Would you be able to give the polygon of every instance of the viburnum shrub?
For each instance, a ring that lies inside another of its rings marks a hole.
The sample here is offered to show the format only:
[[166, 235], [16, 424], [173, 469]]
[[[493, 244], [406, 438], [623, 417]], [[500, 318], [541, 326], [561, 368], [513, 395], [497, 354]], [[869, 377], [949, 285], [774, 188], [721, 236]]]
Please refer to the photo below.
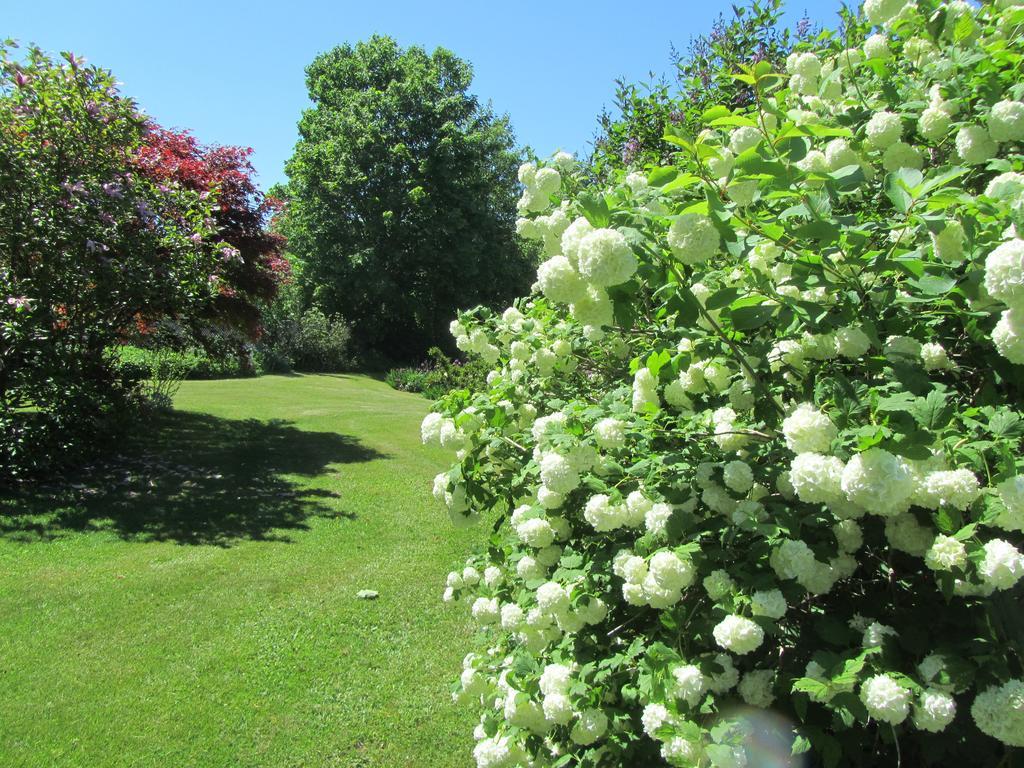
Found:
[[842, 39], [828, 34], [792, 53], [782, 74], [762, 62], [734, 75], [755, 92], [749, 109], [707, 109], [699, 136], [666, 135], [679, 150], [673, 166], [632, 171], [604, 189], [583, 189], [569, 157], [523, 168], [521, 235], [541, 240], [546, 253], [533, 293], [497, 317], [477, 309], [451, 324], [458, 346], [493, 364], [486, 390], [450, 392], [422, 425], [423, 438], [456, 451], [457, 464], [437, 477], [433, 488], [457, 525], [495, 521], [486, 550], [449, 575], [445, 599], [468, 606], [486, 641], [467, 657], [455, 698], [481, 706], [475, 755], [478, 766], [764, 766], [805, 759], [823, 765], [1008, 765], [1024, 738], [1021, 589], [1024, 512], [1021, 397], [1024, 393], [1024, 55], [1024, 6], [1008, 1], [982, 5], [870, 0]]

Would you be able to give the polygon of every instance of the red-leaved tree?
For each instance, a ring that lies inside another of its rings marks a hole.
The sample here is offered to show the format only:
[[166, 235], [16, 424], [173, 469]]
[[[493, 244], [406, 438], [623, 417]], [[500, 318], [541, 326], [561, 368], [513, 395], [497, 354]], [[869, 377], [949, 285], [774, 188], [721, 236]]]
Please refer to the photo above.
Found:
[[261, 303], [272, 301], [279, 288], [290, 276], [290, 265], [283, 256], [284, 238], [270, 229], [271, 219], [281, 209], [282, 202], [262, 193], [253, 180], [255, 171], [250, 161], [251, 148], [230, 146], [202, 145], [187, 131], [177, 131], [151, 125], [145, 144], [134, 159], [137, 168], [152, 179], [168, 187], [179, 186], [201, 193], [215, 196], [214, 221], [219, 237], [230, 246], [222, 249], [220, 263], [214, 276], [218, 285], [217, 294], [208, 311], [200, 320], [240, 331], [248, 338], [257, 338], [260, 333]]

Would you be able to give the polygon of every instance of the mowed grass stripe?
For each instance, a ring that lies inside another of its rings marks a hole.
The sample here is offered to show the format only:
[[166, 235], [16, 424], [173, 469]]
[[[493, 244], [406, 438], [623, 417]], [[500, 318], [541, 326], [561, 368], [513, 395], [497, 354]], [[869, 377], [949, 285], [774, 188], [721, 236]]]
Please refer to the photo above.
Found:
[[[481, 531], [455, 532], [430, 495], [430, 479], [449, 461], [445, 453], [420, 446], [417, 429], [428, 403], [363, 376], [268, 376], [259, 379], [184, 383], [173, 414], [153, 422], [124, 450], [129, 460], [88, 472], [72, 491], [63, 488], [0, 502], [0, 741], [0, 766], [459, 766], [471, 763], [470, 711], [451, 705], [447, 683], [458, 671], [471, 632], [462, 613], [439, 602], [445, 572], [468, 553]], [[381, 592], [377, 601], [357, 600], [354, 593], [365, 588]]]

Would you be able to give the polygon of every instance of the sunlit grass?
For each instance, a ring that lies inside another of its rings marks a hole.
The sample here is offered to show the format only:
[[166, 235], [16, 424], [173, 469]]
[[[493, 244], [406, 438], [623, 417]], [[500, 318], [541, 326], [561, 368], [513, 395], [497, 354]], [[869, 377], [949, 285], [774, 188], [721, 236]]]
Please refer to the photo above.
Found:
[[[447, 457], [419, 445], [418, 426], [428, 402], [360, 376], [298, 376], [185, 383], [176, 399], [176, 412], [145, 426], [119, 461], [98, 466], [71, 483], [0, 504], [0, 766], [458, 766], [470, 763], [470, 711], [451, 704], [447, 682], [458, 673], [470, 631], [460, 610], [444, 607], [439, 598], [447, 569], [466, 555], [480, 531], [455, 532], [430, 496], [430, 481]], [[355, 598], [361, 588], [381, 593], [374, 602]]]

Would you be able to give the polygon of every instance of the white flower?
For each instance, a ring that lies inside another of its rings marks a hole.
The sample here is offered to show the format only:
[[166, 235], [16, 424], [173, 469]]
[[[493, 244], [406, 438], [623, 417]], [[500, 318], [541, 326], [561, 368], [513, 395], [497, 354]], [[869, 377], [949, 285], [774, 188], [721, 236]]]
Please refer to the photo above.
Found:
[[838, 354], [851, 359], [855, 359], [865, 355], [872, 345], [866, 334], [858, 327], [849, 326], [839, 329], [834, 336]]
[[571, 720], [573, 715], [573, 711], [570, 699], [564, 694], [555, 693], [545, 696], [542, 701], [542, 710], [545, 720], [558, 725], [567, 725]]
[[985, 583], [997, 589], [1011, 589], [1024, 574], [1024, 556], [1009, 542], [999, 539], [994, 539], [984, 543], [984, 558], [978, 566], [978, 574]]
[[754, 480], [753, 473], [749, 465], [743, 461], [735, 460], [727, 463], [723, 470], [723, 481], [728, 488], [738, 493], [745, 493], [752, 488]]
[[511, 757], [512, 753], [509, 747], [507, 737], [497, 737], [485, 738], [479, 741], [475, 747], [473, 753], [478, 768], [502, 768], [507, 765]]
[[580, 217], [573, 221], [562, 234], [561, 244], [563, 253], [570, 263], [575, 267], [578, 262], [578, 255], [579, 247], [584, 237], [595, 229], [586, 218]]
[[552, 155], [551, 162], [563, 170], [569, 170], [575, 165], [576, 159], [573, 154], [561, 150]]
[[864, 14], [870, 24], [881, 26], [899, 14], [902, 10], [905, 4], [906, 0], [865, 0], [863, 7]]
[[848, 500], [876, 514], [884, 516], [893, 516], [905, 510], [909, 505], [909, 501], [914, 489], [914, 479], [905, 461], [880, 448], [874, 447], [852, 457], [842, 472], [840, 485]]
[[1024, 307], [1016, 309], [1010, 309], [1003, 312], [1000, 319], [992, 333], [992, 340], [998, 352], [1012, 363], [1024, 366]]
[[708, 260], [718, 252], [720, 244], [720, 235], [709, 217], [702, 214], [683, 214], [675, 219], [668, 231], [667, 241], [675, 256], [685, 264], [697, 264]]
[[511, 631], [520, 628], [524, 622], [525, 616], [524, 612], [520, 606], [514, 603], [508, 603], [501, 606], [500, 614], [500, 622], [503, 629]]
[[565, 256], [557, 255], [541, 264], [538, 270], [538, 280], [541, 290], [549, 300], [558, 303], [572, 304], [586, 296], [586, 284]]
[[538, 587], [536, 595], [538, 606], [544, 613], [551, 614], [557, 614], [564, 613], [568, 610], [570, 598], [564, 587], [556, 582], [550, 581]]
[[524, 556], [517, 562], [516, 571], [519, 578], [525, 581], [542, 578], [544, 575], [544, 570], [534, 557], [528, 556]]
[[561, 694], [567, 693], [571, 680], [572, 670], [570, 667], [560, 664], [547, 664], [539, 680], [539, 686], [541, 691], [544, 695]]
[[1001, 482], [996, 486], [996, 490], [1003, 507], [993, 523], [997, 526], [1010, 531], [1024, 531], [1024, 476], [1018, 475], [1007, 479]]
[[888, 40], [883, 34], [873, 34], [866, 39], [863, 48], [866, 59], [887, 60], [891, 55]]
[[751, 602], [751, 609], [753, 614], [757, 616], [763, 616], [774, 619], [779, 619], [785, 614], [788, 608], [786, 601], [781, 591], [777, 589], [771, 590], [757, 591], [752, 595]]
[[994, 105], [991, 110], [988, 123], [989, 133], [992, 139], [998, 142], [1010, 142], [1024, 140], [1024, 103], [1019, 101], [1003, 100]]
[[963, 162], [970, 165], [985, 163], [994, 156], [997, 150], [997, 146], [983, 126], [969, 125], [960, 128], [956, 136], [955, 143], [957, 153]]
[[953, 721], [956, 711], [954, 698], [947, 693], [932, 689], [928, 689], [921, 694], [919, 702], [915, 703], [913, 719], [917, 728], [930, 732], [939, 732], [943, 730]]
[[757, 649], [763, 643], [764, 633], [759, 625], [747, 618], [735, 615], [729, 615], [714, 627], [713, 635], [717, 644], [721, 647], [739, 655], [743, 655]]
[[532, 518], [515, 527], [515, 531], [520, 540], [528, 546], [539, 549], [549, 546], [554, 540], [554, 532], [548, 520], [541, 518]]
[[900, 117], [892, 112], [882, 111], [874, 114], [865, 126], [866, 138], [869, 145], [876, 149], [883, 150], [900, 139], [903, 129]]
[[599, 288], [589, 287], [584, 295], [573, 302], [570, 309], [574, 317], [583, 325], [598, 328], [613, 325], [613, 309], [612, 304], [606, 292]]
[[641, 720], [645, 733], [652, 738], [655, 738], [655, 734], [658, 729], [670, 721], [670, 714], [663, 704], [656, 703], [652, 703], [645, 706], [641, 718]]
[[788, 448], [795, 453], [824, 453], [828, 451], [838, 432], [828, 417], [809, 403], [802, 403], [783, 421], [782, 430]]
[[652, 557], [648, 565], [648, 574], [661, 589], [672, 591], [686, 589], [693, 581], [695, 572], [692, 564], [689, 559], [682, 559], [673, 552], [666, 550], [661, 550]]
[[534, 187], [537, 170], [536, 164], [531, 162], [521, 164], [518, 170], [518, 180], [524, 185], [528, 187]]
[[723, 653], [715, 656], [714, 662], [723, 667], [723, 672], [718, 674], [713, 674], [708, 681], [708, 688], [716, 693], [725, 693], [736, 685], [739, 680], [739, 672], [736, 670], [731, 658], [728, 654]]
[[500, 617], [499, 604], [497, 598], [492, 598], [478, 597], [472, 605], [471, 614], [480, 623], [484, 625], [494, 624], [498, 622]]
[[1001, 244], [989, 253], [985, 262], [985, 288], [992, 297], [1012, 307], [1024, 305], [1024, 239], [1011, 239]]
[[726, 571], [720, 569], [714, 571], [703, 579], [702, 583], [712, 601], [718, 601], [730, 594], [735, 588], [735, 583]]
[[1012, 202], [1024, 195], [1024, 174], [1013, 172], [1005, 172], [993, 178], [988, 184], [985, 191], [985, 196], [1008, 202]]
[[553, 168], [545, 167], [536, 171], [533, 184], [529, 185], [541, 196], [546, 197], [556, 193], [559, 189], [561, 185], [561, 176], [559, 172]]
[[612, 505], [608, 496], [604, 494], [596, 494], [587, 501], [584, 512], [584, 517], [593, 527], [595, 531], [602, 532], [614, 530], [622, 526], [625, 522], [626, 515], [624, 505]]
[[673, 690], [676, 697], [684, 700], [689, 706], [693, 707], [700, 703], [703, 694], [707, 687], [707, 683], [704, 676], [696, 665], [689, 664], [675, 667], [672, 671], [674, 682]]
[[772, 688], [774, 681], [775, 671], [768, 669], [762, 670], [752, 670], [743, 675], [737, 689], [744, 702], [750, 706], [767, 709], [772, 704], [775, 698]]
[[543, 455], [540, 462], [540, 474], [543, 485], [555, 493], [566, 494], [578, 487], [581, 481], [579, 474], [572, 466], [566, 457], [554, 452], [550, 452]]
[[738, 155], [747, 150], [756, 147], [760, 142], [763, 137], [760, 131], [756, 128], [748, 126], [744, 126], [735, 129], [732, 133], [730, 138], [729, 149], [733, 154]]
[[975, 501], [982, 492], [976, 477], [970, 470], [963, 469], [945, 470], [929, 472], [924, 478], [922, 486], [922, 491], [924, 498], [932, 503], [927, 505], [931, 508], [936, 509], [942, 506], [949, 506], [962, 511]]
[[607, 716], [598, 709], [588, 709], [580, 714], [570, 733], [570, 738], [574, 743], [586, 746], [595, 742], [603, 736], [607, 729], [608, 721]]
[[952, 537], [940, 534], [935, 537], [931, 546], [925, 555], [925, 563], [929, 569], [940, 571], [948, 571], [954, 568], [962, 569], [966, 566], [967, 560], [966, 550], [963, 543]]
[[882, 159], [883, 168], [887, 171], [896, 171], [902, 168], [909, 168], [920, 170], [924, 164], [923, 156], [912, 146], [900, 140], [886, 147]]
[[654, 503], [645, 515], [644, 523], [648, 532], [657, 535], [665, 533], [667, 523], [671, 517], [673, 510], [669, 504], [663, 503]]
[[844, 470], [843, 462], [837, 457], [808, 452], [799, 454], [792, 461], [788, 478], [798, 498], [808, 503], [831, 503], [842, 497], [841, 481]]
[[854, 553], [859, 550], [863, 543], [863, 535], [860, 526], [853, 520], [848, 519], [837, 522], [832, 528], [840, 550], [847, 553]]
[[949, 131], [952, 119], [948, 112], [936, 106], [931, 106], [922, 111], [917, 123], [917, 132], [924, 139], [938, 144], [945, 138]]
[[869, 716], [876, 720], [894, 725], [904, 722], [909, 712], [910, 691], [887, 675], [882, 674], [871, 677], [861, 685], [860, 697], [868, 711]]
[[884, 531], [887, 540], [892, 547], [918, 557], [923, 557], [927, 552], [933, 541], [934, 532], [931, 528], [920, 525], [916, 517], [911, 512], [902, 512], [893, 516], [887, 517]]
[[617, 285], [627, 281], [636, 271], [638, 262], [624, 236], [615, 229], [597, 229], [583, 236], [578, 249], [578, 270], [583, 279], [595, 286], [606, 287]]
[[442, 415], [435, 412], [430, 412], [423, 420], [421, 426], [421, 436], [423, 444], [435, 442], [439, 442], [440, 438], [440, 430], [443, 419]]
[[595, 439], [599, 446], [606, 449], [617, 449], [622, 448], [625, 444], [625, 424], [620, 420], [614, 418], [608, 417], [597, 422], [594, 427], [594, 433]]
[[977, 696], [972, 706], [971, 713], [979, 729], [984, 733], [1009, 746], [1024, 747], [1024, 681], [1017, 679], [1011, 679], [998, 686], [990, 687]]
[[632, 402], [632, 407], [635, 412], [641, 412], [649, 405], [657, 406], [659, 402], [657, 380], [648, 368], [644, 367], [637, 370], [634, 376]]

